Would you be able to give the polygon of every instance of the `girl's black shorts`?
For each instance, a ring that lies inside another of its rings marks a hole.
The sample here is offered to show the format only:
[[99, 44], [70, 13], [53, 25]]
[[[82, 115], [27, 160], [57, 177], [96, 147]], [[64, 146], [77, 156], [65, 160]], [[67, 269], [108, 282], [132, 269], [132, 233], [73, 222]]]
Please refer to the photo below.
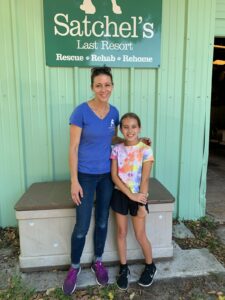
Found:
[[[114, 189], [111, 201], [111, 206], [113, 210], [114, 211], [120, 214], [124, 215], [128, 215], [128, 212], [130, 212], [130, 215], [133, 216], [137, 216], [138, 206], [140, 205], [142, 205], [137, 202], [131, 200], [123, 193], [119, 190], [118, 189]], [[148, 208], [148, 204], [145, 205], [147, 212], [149, 212]]]

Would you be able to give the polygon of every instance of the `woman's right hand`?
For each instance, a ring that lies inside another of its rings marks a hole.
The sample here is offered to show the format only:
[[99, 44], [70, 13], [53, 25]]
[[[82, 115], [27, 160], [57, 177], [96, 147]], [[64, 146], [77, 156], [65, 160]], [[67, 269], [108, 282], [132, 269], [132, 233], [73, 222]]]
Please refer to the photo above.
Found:
[[80, 185], [78, 181], [76, 182], [72, 182], [71, 185], [71, 196], [74, 203], [79, 206], [81, 203], [81, 198], [83, 198], [83, 191], [81, 186]]

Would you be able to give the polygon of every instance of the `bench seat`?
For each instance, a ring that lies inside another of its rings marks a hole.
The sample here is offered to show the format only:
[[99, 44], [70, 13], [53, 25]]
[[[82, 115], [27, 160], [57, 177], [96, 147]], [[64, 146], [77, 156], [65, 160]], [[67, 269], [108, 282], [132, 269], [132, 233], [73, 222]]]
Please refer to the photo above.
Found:
[[[51, 182], [34, 183], [29, 188], [15, 205], [16, 217], [18, 221], [20, 240], [20, 255], [19, 260], [21, 271], [28, 271], [41, 270], [51, 268], [62, 268], [67, 267], [70, 263], [70, 240], [75, 221], [76, 213], [70, 194], [70, 181], [57, 181]], [[147, 218], [146, 227], [148, 236], [152, 243], [153, 255], [154, 258], [167, 258], [173, 256], [172, 235], [172, 215], [174, 203], [174, 198], [166, 188], [154, 177], [149, 180], [150, 189], [149, 187], [150, 195], [148, 200], [150, 213]], [[116, 227], [112, 210], [110, 213], [107, 240], [103, 259], [107, 262], [113, 262], [118, 261], [116, 245]], [[130, 220], [127, 241], [127, 256], [129, 261], [136, 261], [144, 258], [143, 257], [140, 247], [135, 239]], [[84, 264], [89, 264], [93, 256], [93, 245], [92, 240], [94, 224], [93, 215], [86, 242], [81, 261]]]

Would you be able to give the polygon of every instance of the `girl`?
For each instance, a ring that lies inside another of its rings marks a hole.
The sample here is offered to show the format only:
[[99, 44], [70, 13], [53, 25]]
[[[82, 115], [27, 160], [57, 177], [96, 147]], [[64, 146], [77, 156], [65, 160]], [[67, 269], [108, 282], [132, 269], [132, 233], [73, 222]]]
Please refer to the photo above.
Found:
[[117, 241], [120, 263], [120, 269], [116, 284], [120, 289], [125, 290], [128, 288], [128, 277], [130, 273], [127, 263], [126, 252], [126, 240], [128, 224], [128, 210], [132, 218], [133, 226], [136, 238], [142, 249], [145, 259], [145, 268], [139, 279], [138, 284], [145, 287], [149, 286], [152, 284], [154, 276], [156, 272], [156, 267], [152, 260], [152, 250], [151, 245], [146, 235], [145, 226], [145, 220], [148, 210], [147, 202], [148, 192], [148, 185], [151, 168], [154, 160], [151, 147], [140, 141], [138, 136], [141, 128], [141, 123], [139, 117], [133, 113], [128, 113], [123, 115], [120, 121], [120, 129], [124, 137], [124, 143], [117, 144], [113, 149], [111, 155], [112, 162], [111, 171], [112, 179], [115, 185], [111, 203], [112, 208], [115, 212], [117, 227]]

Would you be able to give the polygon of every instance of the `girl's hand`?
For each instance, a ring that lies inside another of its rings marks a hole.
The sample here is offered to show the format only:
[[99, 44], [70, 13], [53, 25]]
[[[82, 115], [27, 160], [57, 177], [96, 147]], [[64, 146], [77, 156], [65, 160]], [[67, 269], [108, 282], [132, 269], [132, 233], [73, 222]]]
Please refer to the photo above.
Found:
[[136, 202], [138, 202], [142, 204], [146, 204], [147, 202], [147, 196], [145, 194], [141, 193], [133, 193], [131, 198], [130, 199]]
[[76, 182], [72, 182], [71, 185], [71, 196], [74, 203], [79, 206], [81, 203], [81, 198], [83, 198], [83, 191], [81, 186], [80, 185], [78, 181]]

